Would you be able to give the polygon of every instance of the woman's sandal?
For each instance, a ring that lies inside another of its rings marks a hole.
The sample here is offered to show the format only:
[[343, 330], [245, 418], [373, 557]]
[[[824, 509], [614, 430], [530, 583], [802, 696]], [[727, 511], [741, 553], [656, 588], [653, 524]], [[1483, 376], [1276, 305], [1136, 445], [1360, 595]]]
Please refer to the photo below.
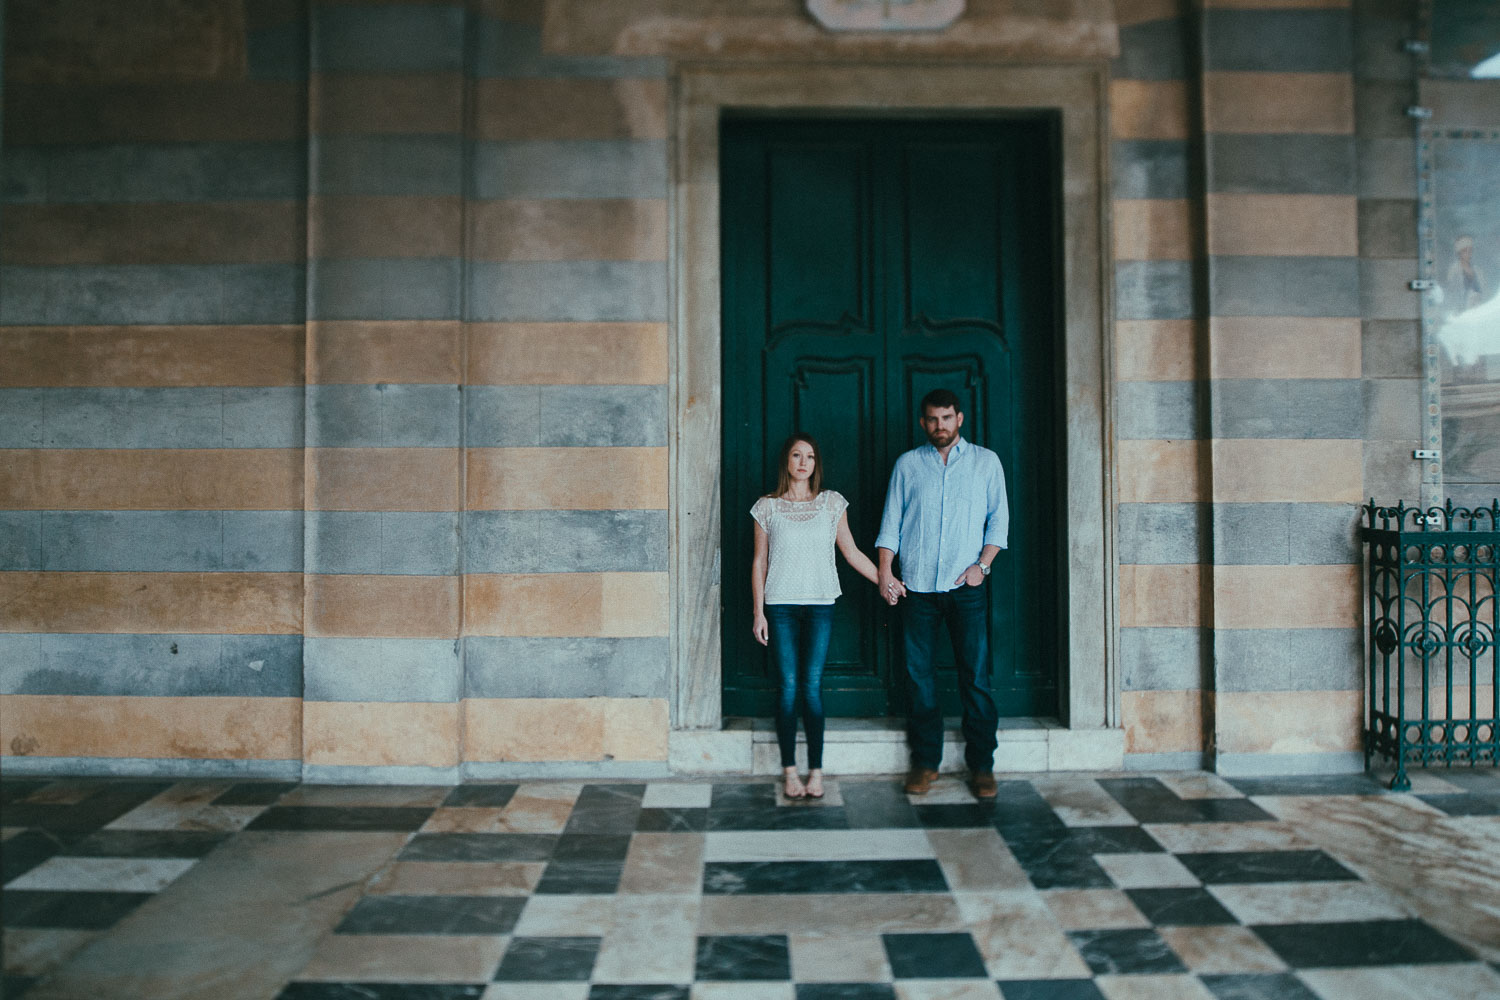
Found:
[[815, 770], [809, 773], [809, 777], [806, 783], [806, 794], [808, 798], [815, 799], [820, 799], [824, 797], [824, 789], [822, 783], [822, 775], [820, 770]]
[[784, 769], [783, 784], [783, 794], [788, 799], [801, 799], [807, 796], [808, 792], [795, 768]]

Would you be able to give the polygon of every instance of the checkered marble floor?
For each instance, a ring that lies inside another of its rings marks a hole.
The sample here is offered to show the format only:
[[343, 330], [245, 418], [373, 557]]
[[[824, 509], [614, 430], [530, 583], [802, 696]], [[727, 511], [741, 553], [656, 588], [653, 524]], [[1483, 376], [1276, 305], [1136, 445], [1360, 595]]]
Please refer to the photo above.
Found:
[[1134, 1000], [1379, 1000], [1386, 997], [1500, 997], [1500, 775], [1478, 771], [1416, 774], [1414, 792], [1394, 795], [1368, 776], [1225, 781], [1210, 774], [1033, 776], [1002, 781], [996, 803], [977, 803], [958, 780], [944, 777], [926, 797], [908, 798], [895, 778], [838, 779], [821, 802], [786, 802], [769, 782], [525, 783], [396, 788], [190, 781], [0, 781], [6, 998], [215, 996], [299, 1000], [482, 1000]]

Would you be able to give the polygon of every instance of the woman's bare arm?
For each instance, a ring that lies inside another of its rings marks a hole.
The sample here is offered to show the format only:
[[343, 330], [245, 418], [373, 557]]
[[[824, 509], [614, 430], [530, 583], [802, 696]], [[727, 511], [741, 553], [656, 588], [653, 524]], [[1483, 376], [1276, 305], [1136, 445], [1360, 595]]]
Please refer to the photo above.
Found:
[[752, 632], [757, 641], [764, 645], [768, 643], [768, 624], [764, 614], [764, 592], [768, 561], [768, 535], [757, 521], [754, 527], [754, 550], [751, 568], [751, 582], [753, 617], [752, 624]]
[[848, 524], [847, 513], [840, 515], [836, 538], [837, 547], [852, 568], [872, 583], [879, 585], [879, 573], [877, 567], [855, 544]]

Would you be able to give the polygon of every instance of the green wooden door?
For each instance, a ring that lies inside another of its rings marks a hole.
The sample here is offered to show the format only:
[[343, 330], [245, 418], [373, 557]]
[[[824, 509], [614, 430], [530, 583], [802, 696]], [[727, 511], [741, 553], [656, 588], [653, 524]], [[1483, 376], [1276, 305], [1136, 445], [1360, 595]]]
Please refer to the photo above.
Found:
[[[1056, 716], [1059, 638], [1061, 623], [1057, 481], [1062, 465], [1056, 322], [1055, 139], [1051, 118], [1000, 121], [854, 121], [727, 119], [721, 133], [723, 320], [723, 650], [725, 715], [770, 715], [776, 686], [764, 649], [751, 638], [749, 572], [753, 541], [751, 503], [776, 485], [775, 453], [786, 435], [798, 428], [820, 439], [825, 485], [846, 495], [854, 538], [871, 558], [890, 470], [898, 454], [924, 442], [916, 406], [930, 388], [949, 387], [965, 401], [964, 437], [997, 451], [1007, 476], [1011, 518], [1010, 548], [998, 557], [989, 583], [994, 688], [1002, 716]], [[881, 716], [905, 713], [898, 616], [878, 599], [874, 588], [838, 559], [842, 589], [825, 676], [825, 703], [830, 716]], [[945, 711], [959, 713], [950, 652], [940, 649]]]

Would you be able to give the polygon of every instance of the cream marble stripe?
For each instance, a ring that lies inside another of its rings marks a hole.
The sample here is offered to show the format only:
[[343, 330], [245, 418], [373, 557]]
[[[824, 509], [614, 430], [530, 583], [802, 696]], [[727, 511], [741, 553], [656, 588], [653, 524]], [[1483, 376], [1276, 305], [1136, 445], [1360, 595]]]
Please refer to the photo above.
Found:
[[1356, 881], [1337, 882], [1305, 882], [1210, 886], [1209, 891], [1244, 924], [1325, 923], [1406, 918], [1410, 915], [1393, 896], [1370, 884]]
[[872, 830], [722, 831], [706, 833], [704, 859], [708, 862], [877, 860], [933, 859], [937, 856], [924, 829], [896, 829], [892, 830]]
[[1257, 851], [1304, 850], [1315, 846], [1297, 834], [1290, 824], [1278, 822], [1236, 823], [1216, 823], [1168, 824], [1143, 824], [1143, 829], [1168, 851], [1176, 854]]
[[951, 893], [869, 893], [852, 900], [849, 894], [749, 895], [704, 895], [700, 911], [699, 934], [778, 934], [820, 931], [836, 925], [845, 933], [926, 933], [964, 930], [964, 923]]
[[1071, 776], [1044, 776], [1033, 779], [1032, 784], [1067, 826], [1103, 826], [1134, 825], [1136, 821], [1130, 813], [1094, 781]]

